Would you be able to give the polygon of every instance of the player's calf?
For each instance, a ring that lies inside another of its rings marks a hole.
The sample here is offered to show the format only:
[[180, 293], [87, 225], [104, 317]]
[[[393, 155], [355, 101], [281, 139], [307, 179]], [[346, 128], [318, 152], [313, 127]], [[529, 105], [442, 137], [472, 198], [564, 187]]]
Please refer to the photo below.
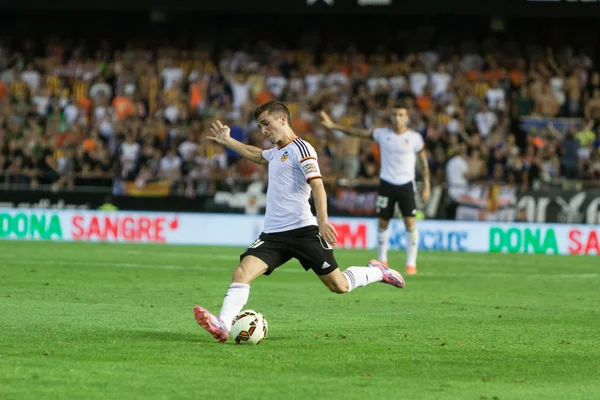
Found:
[[341, 294], [349, 292], [349, 285], [347, 280], [337, 267], [336, 269], [328, 274], [318, 276], [321, 280], [330, 291], [336, 293]]

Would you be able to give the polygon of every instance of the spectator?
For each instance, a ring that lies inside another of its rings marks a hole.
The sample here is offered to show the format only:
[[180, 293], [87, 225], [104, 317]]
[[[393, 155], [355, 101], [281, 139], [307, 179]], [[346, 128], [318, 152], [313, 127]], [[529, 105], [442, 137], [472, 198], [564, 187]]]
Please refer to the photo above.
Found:
[[585, 117], [590, 118], [596, 121], [600, 122], [600, 89], [594, 89], [592, 93], [591, 97], [587, 103], [585, 109]]
[[177, 181], [181, 175], [182, 161], [174, 148], [170, 148], [167, 152], [165, 156], [160, 160], [159, 168], [158, 177], [173, 182]]
[[496, 126], [498, 122], [498, 119], [495, 113], [489, 109], [487, 104], [482, 104], [479, 112], [475, 115], [475, 119], [478, 131], [480, 135], [484, 138], [488, 137]]
[[527, 85], [522, 85], [519, 91], [515, 92], [513, 96], [513, 112], [512, 114], [513, 118], [518, 118], [530, 115], [534, 108], [534, 103], [533, 99], [529, 95], [529, 91]]
[[135, 172], [135, 170], [140, 152], [140, 145], [134, 139], [132, 134], [128, 134], [124, 143], [121, 144], [120, 149], [122, 170], [124, 178], [129, 177]]
[[474, 177], [480, 177], [485, 176], [487, 168], [485, 161], [480, 150], [476, 148], [472, 150], [471, 154], [468, 159], [468, 170], [470, 174]]
[[448, 184], [448, 192], [451, 202], [447, 210], [448, 215], [446, 216], [450, 219], [455, 219], [457, 207], [461, 197], [467, 192], [469, 180], [473, 178], [473, 176], [469, 170], [469, 165], [467, 157], [467, 144], [463, 144], [458, 147], [456, 155], [449, 160], [446, 166], [446, 176]]
[[559, 111], [559, 106], [557, 101], [553, 93], [548, 85], [542, 84], [540, 87], [539, 94], [534, 97], [535, 103], [534, 112], [539, 115], [543, 117], [553, 117], [557, 115]]
[[562, 160], [563, 175], [569, 179], [578, 179], [579, 175], [579, 151], [580, 147], [579, 143], [575, 138], [572, 133], [573, 132], [568, 132], [566, 135], [562, 145], [563, 149]]
[[567, 116], [571, 117], [575, 117], [579, 116], [581, 108], [581, 94], [582, 96], [581, 88], [582, 86], [580, 78], [581, 75], [579, 69], [573, 69], [569, 75], [566, 80], [565, 85], [567, 108]]
[[505, 97], [505, 93], [504, 89], [500, 87], [498, 81], [494, 80], [491, 85], [486, 91], [485, 96], [487, 103], [490, 109], [497, 112], [504, 112], [506, 105]]

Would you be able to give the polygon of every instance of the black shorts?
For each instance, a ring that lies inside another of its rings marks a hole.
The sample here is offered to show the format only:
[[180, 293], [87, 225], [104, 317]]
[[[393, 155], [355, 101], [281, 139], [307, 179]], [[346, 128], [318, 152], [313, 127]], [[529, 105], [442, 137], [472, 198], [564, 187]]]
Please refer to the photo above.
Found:
[[416, 216], [417, 210], [415, 196], [414, 182], [410, 182], [403, 185], [394, 185], [380, 179], [380, 182], [376, 204], [376, 209], [378, 217], [388, 220], [393, 218], [396, 204], [397, 203], [401, 212], [403, 217], [412, 217]]
[[333, 254], [333, 248], [319, 234], [318, 226], [308, 226], [288, 231], [275, 233], [261, 233], [260, 237], [250, 246], [244, 252], [240, 257], [240, 261], [247, 256], [254, 256], [262, 260], [267, 264], [268, 270], [264, 275], [269, 275], [278, 267], [284, 264], [292, 258], [296, 258], [301, 264], [305, 270], [311, 269], [318, 275], [325, 275], [333, 271], [338, 268], [337, 262]]

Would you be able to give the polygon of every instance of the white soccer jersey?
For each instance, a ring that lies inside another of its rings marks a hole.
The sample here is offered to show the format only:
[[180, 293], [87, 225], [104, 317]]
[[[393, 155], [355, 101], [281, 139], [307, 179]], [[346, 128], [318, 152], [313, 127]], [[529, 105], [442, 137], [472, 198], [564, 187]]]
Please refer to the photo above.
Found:
[[310, 144], [302, 139], [297, 138], [283, 147], [276, 147], [262, 151], [262, 156], [269, 162], [268, 169], [268, 185], [266, 211], [264, 223], [264, 233], [282, 232], [311, 225], [317, 225], [316, 218], [312, 213], [309, 203], [311, 188], [308, 182], [313, 179], [321, 178], [320, 170], [318, 165], [316, 152]]
[[402, 185], [411, 182], [415, 180], [416, 154], [423, 150], [424, 146], [424, 142], [422, 136], [418, 132], [408, 129], [400, 134], [389, 128], [377, 128], [372, 131], [373, 139], [380, 145], [381, 162], [380, 179], [395, 185]]

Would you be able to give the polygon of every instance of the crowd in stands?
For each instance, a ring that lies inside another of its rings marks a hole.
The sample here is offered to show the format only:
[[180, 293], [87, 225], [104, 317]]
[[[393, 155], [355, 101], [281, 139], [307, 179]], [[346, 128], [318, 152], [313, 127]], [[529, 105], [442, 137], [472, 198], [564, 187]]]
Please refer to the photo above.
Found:
[[[133, 42], [118, 50], [105, 41], [95, 46], [50, 37], [44, 42], [19, 42], [18, 47], [0, 44], [0, 182], [6, 186], [35, 187], [49, 184], [54, 191], [71, 190], [78, 185], [113, 186], [114, 182], [133, 182], [140, 188], [154, 181], [170, 181], [176, 194], [209, 194], [215, 190], [215, 182], [262, 179], [266, 174], [265, 167], [252, 164], [206, 139], [209, 125], [215, 118], [230, 126], [232, 137], [258, 147], [269, 147], [251, 117], [254, 107], [269, 100], [281, 100], [290, 107], [293, 129], [317, 148], [323, 175], [331, 180], [346, 178], [348, 182], [376, 183], [380, 152], [372, 142], [329, 132], [320, 126], [319, 111], [324, 110], [343, 125], [371, 128], [385, 124], [388, 107], [400, 98], [408, 105], [412, 127], [425, 137], [434, 184], [445, 182], [445, 164], [457, 154], [467, 159], [469, 180], [506, 182], [525, 188], [562, 177], [586, 180], [600, 179], [600, 71], [594, 67], [593, 56], [569, 47], [525, 47], [521, 43], [467, 40], [459, 41], [453, 46], [430, 46], [403, 53], [391, 51], [363, 52], [353, 45], [341, 51], [315, 51], [309, 47], [286, 47], [268, 44], [216, 50], [203, 47], [150, 46]], [[523, 128], [519, 120], [525, 117], [537, 117], [534, 127]], [[569, 118], [556, 126], [556, 118]]]

